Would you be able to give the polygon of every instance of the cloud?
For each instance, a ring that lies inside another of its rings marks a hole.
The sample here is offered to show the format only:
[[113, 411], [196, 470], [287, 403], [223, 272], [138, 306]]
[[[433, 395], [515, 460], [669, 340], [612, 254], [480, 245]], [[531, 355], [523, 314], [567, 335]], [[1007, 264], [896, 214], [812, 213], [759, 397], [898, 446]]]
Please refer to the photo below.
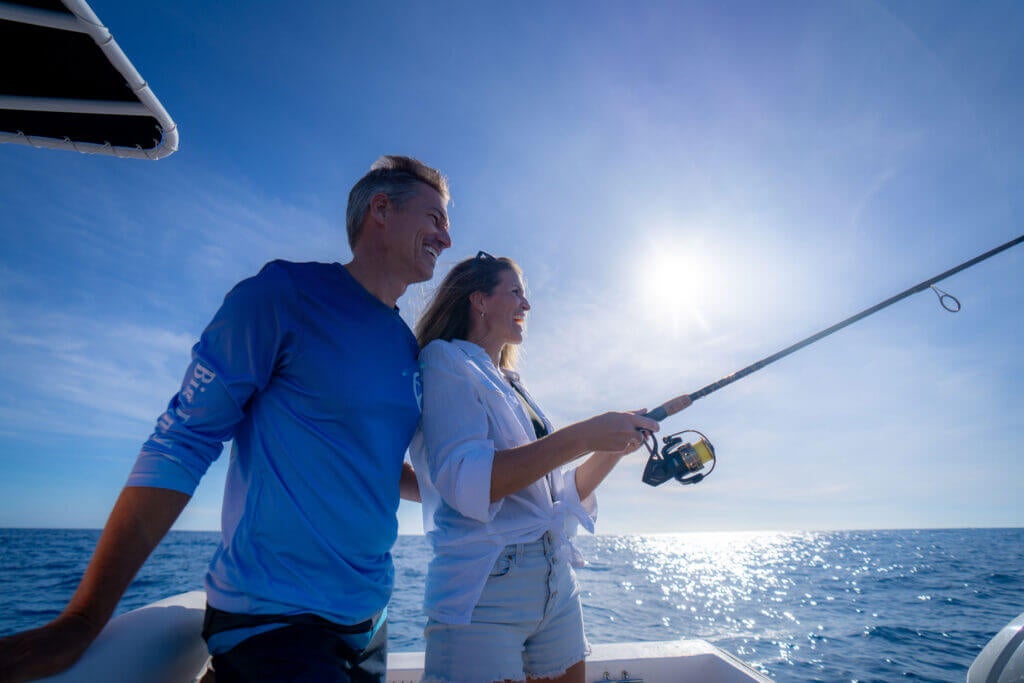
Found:
[[96, 320], [65, 313], [49, 313], [15, 319], [8, 315], [0, 319], [0, 346], [4, 351], [0, 360], [0, 380], [6, 388], [0, 396], [0, 422], [8, 433], [37, 433], [139, 438], [150, 429], [172, 393], [176, 390], [188, 361], [193, 335], [163, 328]]
[[[316, 260], [345, 255], [344, 227], [296, 205], [186, 164], [165, 172], [134, 174], [118, 166], [108, 174], [83, 174], [61, 165], [45, 178], [53, 201], [12, 205], [12, 219], [20, 225], [19, 239], [0, 265], [0, 379], [6, 388], [0, 393], [0, 431], [9, 434], [44, 433], [138, 438], [147, 433], [179, 384], [193, 343], [229, 288], [270, 259]], [[44, 181], [27, 174], [30, 185]]]

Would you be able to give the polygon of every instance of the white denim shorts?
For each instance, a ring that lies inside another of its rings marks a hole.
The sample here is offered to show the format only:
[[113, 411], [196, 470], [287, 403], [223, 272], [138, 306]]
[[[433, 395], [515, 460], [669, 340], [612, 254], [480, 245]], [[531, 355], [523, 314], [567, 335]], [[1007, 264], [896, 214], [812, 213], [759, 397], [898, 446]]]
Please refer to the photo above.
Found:
[[430, 618], [425, 629], [426, 650], [423, 683], [483, 683], [488, 681], [523, 680], [527, 677], [556, 677], [591, 653], [584, 633], [579, 588], [573, 568], [555, 552], [550, 533], [536, 542], [506, 546], [495, 562], [469, 624], [444, 624]]

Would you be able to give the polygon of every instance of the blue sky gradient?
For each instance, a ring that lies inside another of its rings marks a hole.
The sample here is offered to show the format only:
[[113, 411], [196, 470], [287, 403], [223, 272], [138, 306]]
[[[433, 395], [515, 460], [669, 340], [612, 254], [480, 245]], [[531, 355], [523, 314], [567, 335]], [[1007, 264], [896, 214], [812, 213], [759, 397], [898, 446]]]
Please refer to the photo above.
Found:
[[[412, 154], [450, 175], [454, 247], [443, 256], [437, 274], [480, 249], [515, 258], [524, 267], [533, 305], [522, 375], [558, 425], [606, 410], [646, 407], [699, 388], [1023, 232], [1024, 7], [1014, 2], [442, 3], [288, 3], [146, 3], [94, 0], [92, 6], [180, 126], [180, 152], [155, 163], [4, 145], [0, 159], [0, 526], [101, 527], [141, 444], [179, 382], [193, 343], [231, 285], [271, 259], [346, 261], [343, 209], [348, 188], [381, 153]], [[722, 390], [663, 423], [663, 433], [694, 427], [710, 436], [721, 458], [714, 476], [696, 487], [644, 487], [640, 454], [623, 461], [601, 491], [600, 530], [605, 533], [1024, 525], [1019, 485], [1024, 479], [1023, 246], [940, 283], [964, 303], [960, 314], [945, 313], [930, 292], [918, 294]], [[177, 528], [216, 529], [226, 456], [210, 471]], [[412, 321], [432, 292], [429, 284], [413, 287], [400, 304]], [[401, 532], [419, 532], [418, 507], [402, 504]]]

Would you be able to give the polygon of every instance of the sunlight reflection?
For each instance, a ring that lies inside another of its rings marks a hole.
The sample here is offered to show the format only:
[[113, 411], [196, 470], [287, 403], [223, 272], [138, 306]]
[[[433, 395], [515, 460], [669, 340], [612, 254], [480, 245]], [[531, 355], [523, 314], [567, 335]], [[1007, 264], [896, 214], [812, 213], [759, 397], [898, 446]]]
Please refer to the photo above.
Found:
[[[985, 591], [979, 587], [990, 582], [989, 570], [977, 571], [944, 545], [915, 546], [915, 531], [851, 532], [741, 532], [627, 536], [599, 536], [580, 539], [589, 564], [578, 571], [588, 631], [598, 641], [704, 639], [740, 656], [755, 666], [819, 666], [852, 639], [886, 654], [894, 644], [923, 643], [927, 648], [951, 638], [948, 620]], [[947, 581], [946, 567], [960, 567], [968, 578]], [[817, 677], [813, 680], [840, 680], [836, 677]]]
[[[750, 532], [726, 532], [655, 535], [640, 537], [622, 537], [615, 540], [613, 552], [631, 557], [636, 574], [631, 579], [618, 581], [618, 590], [631, 595], [631, 602], [639, 606], [650, 601], [686, 614], [685, 620], [695, 626], [700, 635], [710, 637], [725, 633], [772, 633], [772, 625], [799, 624], [799, 620], [792, 610], [785, 607], [792, 604], [791, 593], [795, 586], [792, 576], [794, 567], [823, 563], [812, 551], [816, 549], [806, 542], [813, 534]], [[804, 596], [803, 603], [824, 596]], [[759, 603], [760, 609], [750, 609]]]

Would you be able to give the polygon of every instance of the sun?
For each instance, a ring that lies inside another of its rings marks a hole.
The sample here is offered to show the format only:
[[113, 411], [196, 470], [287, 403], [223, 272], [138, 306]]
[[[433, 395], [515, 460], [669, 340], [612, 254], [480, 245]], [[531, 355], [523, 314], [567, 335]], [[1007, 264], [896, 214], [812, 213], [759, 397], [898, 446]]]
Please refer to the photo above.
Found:
[[708, 252], [696, 241], [685, 242], [671, 239], [658, 239], [647, 251], [649, 255], [638, 264], [633, 280], [637, 284], [644, 317], [664, 333], [681, 334], [688, 328], [696, 326], [703, 332], [710, 332], [710, 324], [706, 314], [715, 271]]

